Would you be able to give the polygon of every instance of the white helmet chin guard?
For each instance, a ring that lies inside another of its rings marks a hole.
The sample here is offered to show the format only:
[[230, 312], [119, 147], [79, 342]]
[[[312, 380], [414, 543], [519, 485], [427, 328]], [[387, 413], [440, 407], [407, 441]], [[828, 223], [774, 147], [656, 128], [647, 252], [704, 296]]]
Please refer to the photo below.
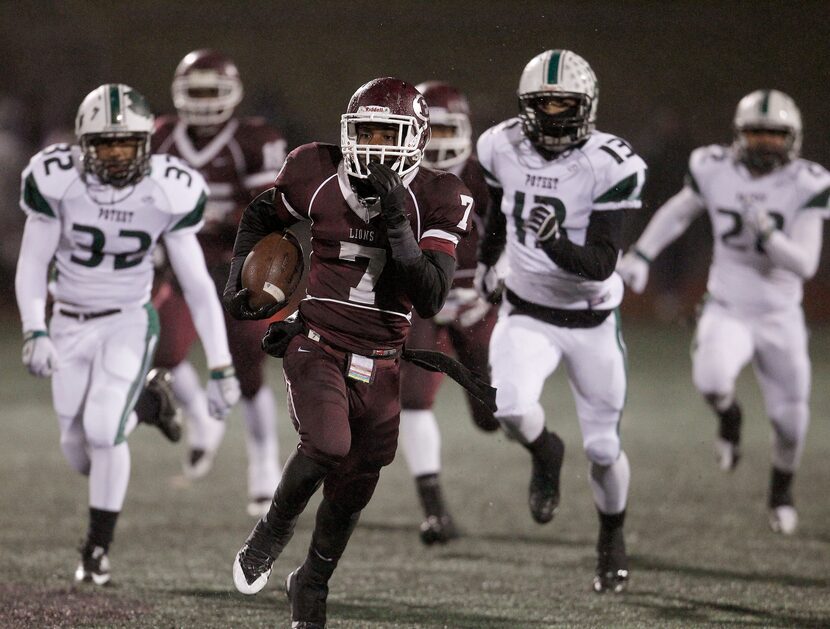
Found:
[[[78, 109], [75, 124], [75, 132], [81, 148], [82, 173], [94, 175], [101, 183], [121, 187], [136, 183], [149, 172], [150, 154], [150, 138], [154, 125], [154, 118], [144, 97], [134, 89], [124, 84], [104, 84], [89, 93]], [[114, 142], [133, 141], [136, 148], [134, 157], [125, 160], [109, 159], [105, 160], [98, 156], [98, 146]]]
[[[596, 75], [586, 60], [571, 50], [547, 50], [530, 60], [522, 73], [518, 89], [519, 115], [525, 135], [536, 148], [549, 152], [560, 152], [581, 141], [595, 128], [599, 91]], [[546, 100], [553, 97], [574, 99], [576, 105], [563, 112], [555, 114], [546, 113], [541, 109]]]
[[[763, 173], [783, 165], [799, 156], [802, 142], [802, 124], [800, 111], [791, 97], [781, 91], [771, 90], [757, 90], [743, 97], [737, 106], [734, 119], [734, 127], [735, 137], [734, 144], [738, 157], [751, 168]], [[787, 133], [787, 140], [783, 150], [774, 150], [769, 147], [750, 147], [745, 134], [748, 131], [765, 131]]]

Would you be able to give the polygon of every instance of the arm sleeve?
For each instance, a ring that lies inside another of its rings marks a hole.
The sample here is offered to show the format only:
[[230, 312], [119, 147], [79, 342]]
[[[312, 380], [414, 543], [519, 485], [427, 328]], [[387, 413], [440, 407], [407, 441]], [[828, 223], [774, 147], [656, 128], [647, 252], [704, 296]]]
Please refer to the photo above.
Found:
[[488, 186], [491, 200], [484, 221], [484, 232], [480, 240], [477, 256], [478, 261], [489, 266], [494, 266], [503, 253], [506, 243], [506, 218], [501, 210], [501, 205], [503, 190], [499, 188]]
[[651, 261], [667, 246], [682, 234], [697, 217], [704, 211], [704, 207], [698, 196], [691, 187], [686, 186], [668, 200], [659, 208], [634, 246], [636, 250]]
[[46, 330], [45, 312], [47, 297], [47, 280], [49, 264], [58, 247], [61, 230], [61, 222], [33, 213], [26, 220], [15, 277], [15, 292], [22, 323], [23, 331]]
[[557, 239], [543, 243], [543, 250], [560, 268], [584, 278], [597, 281], [605, 280], [613, 273], [622, 244], [623, 211], [592, 212], [587, 230], [585, 246], [579, 246], [570, 241], [564, 235]]
[[793, 224], [791, 235], [787, 235], [778, 230], [774, 231], [763, 245], [764, 250], [774, 264], [796, 274], [804, 280], [808, 280], [814, 276], [818, 267], [823, 237], [823, 219], [820, 213], [802, 210]]
[[213, 369], [230, 365], [231, 361], [223, 312], [218, 299], [215, 286], [206, 268], [202, 250], [194, 233], [167, 233], [164, 238], [169, 259], [193, 318], [194, 324], [203, 346], [209, 368]]
[[455, 265], [455, 259], [449, 254], [434, 250], [424, 250], [422, 254], [409, 264], [398, 263], [403, 277], [405, 291], [410, 298], [417, 313], [423, 318], [429, 318], [438, 313], [443, 306], [452, 283]]

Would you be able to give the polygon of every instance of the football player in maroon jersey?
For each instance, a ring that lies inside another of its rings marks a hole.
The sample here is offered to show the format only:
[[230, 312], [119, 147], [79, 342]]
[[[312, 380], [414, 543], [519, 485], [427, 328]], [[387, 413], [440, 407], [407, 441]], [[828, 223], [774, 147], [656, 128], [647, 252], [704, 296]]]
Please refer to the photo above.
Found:
[[[422, 164], [430, 168], [448, 171], [458, 176], [472, 192], [476, 210], [471, 216], [473, 223], [470, 235], [459, 243], [456, 252], [456, 272], [450, 293], [442, 310], [433, 319], [423, 319], [415, 315], [407, 343], [408, 347], [454, 352], [471, 371], [487, 379], [489, 338], [496, 320], [497, 308], [479, 297], [472, 283], [476, 265], [476, 249], [489, 201], [489, 193], [480, 165], [472, 153], [472, 134], [467, 97], [456, 88], [444, 82], [430, 81], [415, 86], [425, 98], [429, 107], [432, 135], [426, 149]], [[421, 540], [426, 544], [443, 543], [459, 535], [444, 502], [439, 479], [441, 438], [433, 407], [438, 390], [443, 380], [443, 374], [424, 370], [407, 361], [401, 365], [402, 393], [402, 409], [400, 423], [400, 443], [414, 481], [426, 517], [420, 528]], [[499, 426], [492, 413], [477, 398], [467, 394], [473, 420], [484, 431], [496, 431]]]
[[397, 442], [400, 407], [399, 357], [409, 330], [412, 309], [427, 318], [440, 311], [450, 289], [455, 265], [455, 247], [472, 226], [473, 197], [455, 175], [419, 168], [430, 133], [428, 108], [422, 95], [409, 83], [389, 77], [369, 81], [355, 92], [341, 121], [341, 146], [313, 142], [295, 149], [289, 156], [273, 187], [247, 207], [239, 227], [230, 274], [223, 299], [232, 315], [241, 319], [269, 317], [270, 308], [252, 311], [240, 282], [241, 263], [254, 244], [271, 231], [282, 231], [299, 220], [311, 220], [312, 251], [306, 298], [301, 303], [294, 333], [285, 344], [283, 324], [272, 324], [262, 348], [282, 358], [291, 418], [299, 435], [299, 445], [288, 460], [268, 513], [257, 524], [233, 562], [234, 583], [240, 592], [253, 595], [264, 587], [274, 562], [290, 539], [296, 520], [321, 483], [324, 488], [306, 561], [289, 575], [286, 583], [294, 627], [325, 627], [328, 582], [362, 511], [373, 494], [381, 468], [393, 461]]
[[[261, 119], [237, 117], [234, 112], [243, 95], [243, 88], [236, 65], [223, 54], [210, 50], [197, 50], [186, 55], [176, 69], [172, 86], [172, 96], [178, 115], [159, 118], [153, 137], [153, 151], [177, 155], [199, 171], [209, 183], [210, 194], [205, 213], [205, 226], [198, 235], [208, 267], [221, 293], [229, 268], [237, 225], [243, 209], [258, 193], [272, 185], [285, 157], [286, 143], [281, 134]], [[279, 479], [275, 404], [273, 394], [263, 379], [263, 353], [258, 349], [267, 325], [264, 321], [237, 321], [227, 316], [228, 333], [233, 359], [242, 390], [242, 407], [247, 429], [249, 513], [258, 517], [266, 512]], [[186, 358], [195, 336], [190, 314], [179, 292], [171, 284], [158, 288], [154, 301], [159, 311], [162, 331], [155, 364], [172, 370], [174, 391], [189, 418], [189, 452], [184, 471], [189, 478], [202, 477], [210, 468], [214, 453], [224, 435], [224, 423], [209, 417], [198, 375]]]

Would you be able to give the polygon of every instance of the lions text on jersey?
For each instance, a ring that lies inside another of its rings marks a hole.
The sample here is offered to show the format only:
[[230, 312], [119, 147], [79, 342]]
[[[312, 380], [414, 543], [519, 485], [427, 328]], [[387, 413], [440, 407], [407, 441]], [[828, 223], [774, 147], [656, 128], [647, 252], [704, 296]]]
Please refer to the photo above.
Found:
[[613, 274], [605, 281], [591, 281], [559, 268], [537, 244], [533, 232], [525, 230], [525, 223], [534, 207], [542, 205], [554, 211], [563, 234], [576, 245], [584, 246], [590, 216], [593, 211], [611, 211], [642, 207], [640, 197], [647, 169], [645, 163], [624, 140], [608, 133], [592, 132], [585, 141], [554, 160], [545, 160], [525, 138], [519, 119], [515, 117], [489, 129], [478, 140], [477, 151], [489, 185], [503, 189], [501, 209], [507, 221], [507, 255], [511, 271], [506, 280], [507, 287], [521, 298], [533, 303], [553, 308], [573, 310], [611, 310], [622, 301], [623, 285], [619, 275]]

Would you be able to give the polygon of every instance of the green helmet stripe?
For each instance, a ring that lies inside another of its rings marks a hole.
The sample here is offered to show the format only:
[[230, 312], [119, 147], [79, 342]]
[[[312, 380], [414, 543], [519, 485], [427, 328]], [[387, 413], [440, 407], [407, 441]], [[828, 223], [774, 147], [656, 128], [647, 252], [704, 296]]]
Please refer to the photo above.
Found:
[[557, 50], [553, 51], [548, 61], [547, 76], [546, 84], [556, 84], [558, 81], [560, 60], [561, 58], [561, 51]]
[[760, 105], [761, 113], [765, 115], [769, 113], [769, 103], [771, 92], [765, 89], [763, 98]]
[[121, 113], [121, 102], [119, 86], [112, 83], [109, 87], [110, 113], [110, 122], [114, 125], [120, 123]]

